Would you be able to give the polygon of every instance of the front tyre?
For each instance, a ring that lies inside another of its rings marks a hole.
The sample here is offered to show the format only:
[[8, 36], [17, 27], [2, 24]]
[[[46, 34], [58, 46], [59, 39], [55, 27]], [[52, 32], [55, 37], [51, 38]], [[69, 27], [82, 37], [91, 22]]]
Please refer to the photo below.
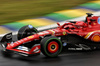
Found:
[[51, 37], [45, 37], [45, 38], [41, 40], [41, 51], [45, 56], [50, 57], [57, 57], [62, 50], [62, 42], [57, 38], [53, 36], [49, 36]]

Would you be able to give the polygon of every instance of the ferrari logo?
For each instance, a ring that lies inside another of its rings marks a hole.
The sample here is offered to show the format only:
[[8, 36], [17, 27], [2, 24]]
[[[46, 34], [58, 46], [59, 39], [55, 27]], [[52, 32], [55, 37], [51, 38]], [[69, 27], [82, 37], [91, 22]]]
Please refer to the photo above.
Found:
[[63, 32], [63, 35], [66, 35], [66, 32]]

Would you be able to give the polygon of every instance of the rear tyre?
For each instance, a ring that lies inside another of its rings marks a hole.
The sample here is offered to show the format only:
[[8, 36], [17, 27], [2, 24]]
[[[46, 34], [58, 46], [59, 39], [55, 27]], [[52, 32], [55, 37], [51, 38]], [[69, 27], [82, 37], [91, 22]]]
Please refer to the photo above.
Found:
[[18, 40], [19, 40], [26, 37], [34, 34], [38, 32], [38, 30], [31, 25], [27, 25], [19, 29], [18, 34], [17, 33]]
[[57, 57], [62, 50], [62, 43], [58, 38], [51, 36], [49, 37], [45, 37], [45, 38], [41, 40], [41, 51], [45, 56], [50, 57]]

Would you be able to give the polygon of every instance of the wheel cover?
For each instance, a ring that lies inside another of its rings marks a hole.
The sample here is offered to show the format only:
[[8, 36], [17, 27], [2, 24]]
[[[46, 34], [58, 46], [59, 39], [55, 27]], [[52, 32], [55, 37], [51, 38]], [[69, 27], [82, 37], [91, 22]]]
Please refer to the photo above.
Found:
[[49, 42], [48, 46], [48, 50], [50, 53], [54, 53], [58, 51], [59, 47], [58, 43], [56, 41], [53, 41]]

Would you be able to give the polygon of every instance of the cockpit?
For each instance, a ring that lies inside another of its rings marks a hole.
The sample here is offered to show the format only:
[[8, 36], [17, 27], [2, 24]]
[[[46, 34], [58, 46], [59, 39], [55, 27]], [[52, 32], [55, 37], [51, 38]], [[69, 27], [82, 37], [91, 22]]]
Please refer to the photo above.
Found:
[[[68, 21], [64, 23], [64, 24], [60, 26], [60, 25], [61, 24], [57, 23], [60, 28], [63, 28], [67, 30], [72, 29], [70, 30], [78, 29], [82, 30], [86, 30], [86, 27], [93, 26], [99, 23], [100, 23], [100, 17], [96, 16], [91, 16], [94, 14], [90, 13], [86, 13], [87, 15], [86, 20], [84, 21]], [[99, 20], [98, 21], [98, 19], [99, 19]]]

